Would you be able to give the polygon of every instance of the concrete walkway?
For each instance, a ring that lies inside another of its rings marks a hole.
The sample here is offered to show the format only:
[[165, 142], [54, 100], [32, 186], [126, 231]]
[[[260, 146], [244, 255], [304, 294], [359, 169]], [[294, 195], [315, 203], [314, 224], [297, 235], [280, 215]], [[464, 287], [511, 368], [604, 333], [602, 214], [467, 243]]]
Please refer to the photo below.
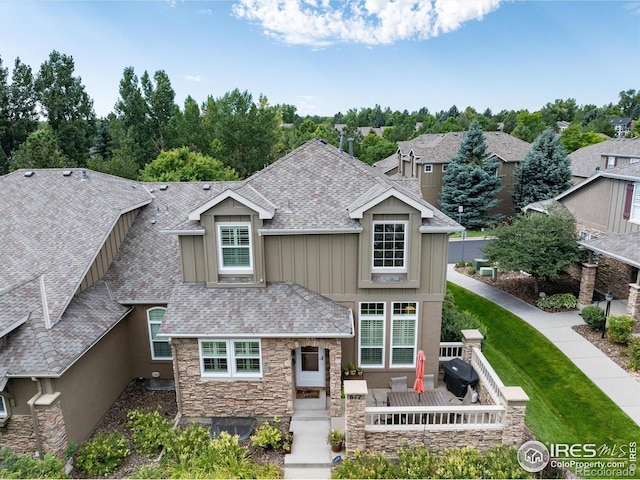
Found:
[[[548, 313], [538, 309], [515, 297], [485, 283], [456, 272], [453, 265], [448, 265], [447, 280], [473, 292], [503, 307], [527, 322], [550, 340], [636, 423], [640, 426], [640, 383], [581, 335], [573, 330], [572, 326], [584, 323], [577, 311], [557, 313]], [[626, 307], [622, 301], [614, 301], [611, 305], [610, 315], [626, 315]]]

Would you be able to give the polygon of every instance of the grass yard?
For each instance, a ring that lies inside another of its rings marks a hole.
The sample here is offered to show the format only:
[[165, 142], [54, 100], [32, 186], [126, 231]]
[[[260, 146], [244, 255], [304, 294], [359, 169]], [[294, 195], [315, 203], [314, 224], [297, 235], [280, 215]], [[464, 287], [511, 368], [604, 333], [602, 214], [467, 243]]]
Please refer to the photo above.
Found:
[[454, 296], [456, 304], [460, 310], [467, 310], [477, 315], [487, 328], [487, 339], [482, 351], [505, 385], [517, 385], [522, 387], [531, 399], [527, 407], [526, 422], [538, 440], [547, 443], [592, 443], [611, 446], [637, 442], [640, 438], [640, 428], [559, 350], [539, 332], [518, 317], [499, 306], [450, 282], [448, 287]]

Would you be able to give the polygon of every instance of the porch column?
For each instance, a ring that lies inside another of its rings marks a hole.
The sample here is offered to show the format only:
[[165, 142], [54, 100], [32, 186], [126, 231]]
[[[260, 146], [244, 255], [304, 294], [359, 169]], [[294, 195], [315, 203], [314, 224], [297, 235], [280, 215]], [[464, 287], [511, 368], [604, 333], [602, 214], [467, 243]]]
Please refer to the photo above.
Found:
[[345, 401], [345, 417], [346, 455], [353, 456], [356, 450], [366, 451], [365, 425], [365, 418], [366, 398], [368, 391], [366, 380], [344, 381]]
[[595, 285], [597, 266], [598, 265], [586, 263], [582, 265], [582, 270], [578, 302], [583, 306], [591, 305]]
[[640, 320], [640, 283], [633, 283], [628, 286], [630, 287], [628, 300], [627, 311], [627, 316]]
[[46, 453], [50, 453], [58, 457], [62, 456], [63, 452], [67, 445], [67, 440], [64, 419], [62, 412], [60, 401], [60, 393], [56, 392], [49, 394], [37, 394], [28, 401], [30, 407], [33, 411], [34, 418], [38, 431], [35, 431], [37, 447], [42, 455]]
[[479, 330], [475, 329], [469, 329], [465, 330], [461, 330], [463, 346], [463, 361], [470, 364], [472, 359], [472, 351], [474, 347], [481, 349], [481, 343], [484, 338], [482, 334]]
[[525, 431], [525, 418], [526, 406], [529, 398], [525, 392], [521, 387], [513, 386], [508, 387], [503, 387], [501, 391], [501, 397], [505, 411], [504, 428], [502, 434], [502, 444], [509, 446], [513, 445], [518, 446], [523, 443]]

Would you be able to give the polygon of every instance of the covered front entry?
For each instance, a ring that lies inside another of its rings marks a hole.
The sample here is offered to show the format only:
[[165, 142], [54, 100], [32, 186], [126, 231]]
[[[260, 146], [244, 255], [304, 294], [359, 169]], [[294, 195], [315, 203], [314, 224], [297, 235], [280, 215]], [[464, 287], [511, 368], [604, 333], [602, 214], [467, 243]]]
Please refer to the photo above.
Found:
[[321, 347], [311, 346], [303, 346], [295, 349], [296, 381], [296, 387], [325, 387], [325, 349]]

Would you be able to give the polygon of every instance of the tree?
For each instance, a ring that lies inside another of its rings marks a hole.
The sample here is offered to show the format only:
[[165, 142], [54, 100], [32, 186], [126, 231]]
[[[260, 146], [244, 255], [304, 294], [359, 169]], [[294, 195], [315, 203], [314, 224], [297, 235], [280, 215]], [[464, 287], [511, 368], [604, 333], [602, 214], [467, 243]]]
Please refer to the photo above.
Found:
[[152, 141], [158, 153], [172, 146], [172, 136], [170, 130], [170, 121], [176, 114], [178, 108], [175, 102], [175, 93], [172, 88], [171, 83], [167, 74], [163, 70], [155, 71], [152, 82], [147, 70], [144, 72], [140, 80], [146, 103], [152, 137]]
[[440, 204], [444, 213], [454, 218], [459, 218], [458, 208], [461, 206], [465, 209], [461, 216], [461, 223], [468, 228], [478, 228], [485, 227], [499, 220], [500, 216], [489, 213], [500, 201], [495, 197], [502, 187], [497, 171], [499, 166], [498, 161], [494, 156], [489, 156], [484, 135], [478, 122], [473, 121], [460, 146], [457, 155], [449, 161], [447, 171], [443, 178], [444, 184], [441, 191]]
[[35, 81], [35, 89], [41, 106], [42, 114], [46, 117], [59, 144], [64, 153], [72, 163], [81, 166], [85, 166], [96, 130], [96, 118], [93, 109], [93, 103], [81, 82], [81, 78], [74, 76], [74, 62], [72, 57], [58, 52], [54, 50], [49, 57], [41, 66]]
[[640, 116], [640, 89], [637, 93], [635, 89], [631, 89], [626, 91], [622, 91], [618, 94], [620, 99], [618, 105], [626, 117], [638, 120]]
[[569, 188], [572, 184], [571, 175], [570, 160], [566, 151], [552, 128], [548, 128], [534, 140], [531, 150], [527, 153], [522, 163], [518, 165], [515, 172], [516, 184], [512, 193], [513, 202], [517, 209], [521, 209], [530, 203], [549, 199]]
[[104, 118], [100, 120], [97, 134], [94, 146], [95, 154], [100, 156], [105, 159], [109, 159], [112, 155], [112, 138], [111, 138], [109, 122], [108, 120]]
[[571, 122], [574, 120], [578, 107], [575, 99], [571, 98], [566, 100], [556, 99], [554, 103], [547, 103], [540, 111], [542, 118], [547, 127], [555, 128], [556, 122], [561, 121]]
[[564, 130], [560, 136], [561, 143], [569, 154], [583, 147], [605, 141], [604, 137], [594, 132], [584, 131], [580, 124], [572, 124]]
[[547, 126], [542, 118], [542, 114], [539, 112], [530, 113], [526, 111], [521, 111], [517, 116], [515, 126], [510, 134], [527, 142], [531, 142], [541, 133], [545, 130]]
[[378, 161], [388, 157], [397, 151], [397, 144], [386, 139], [378, 136], [372, 133], [364, 137], [362, 147], [359, 159], [367, 164], [372, 165]]
[[42, 168], [56, 168], [71, 167], [75, 166], [73, 162], [66, 158], [50, 126], [46, 123], [41, 125], [39, 129], [29, 135], [26, 140], [15, 152], [12, 164], [12, 169], [29, 168], [27, 169]]
[[481, 249], [488, 260], [497, 264], [501, 271], [525, 271], [533, 276], [535, 292], [539, 293], [539, 282], [558, 275], [579, 259], [579, 253], [575, 229], [575, 218], [559, 204], [553, 203], [546, 214], [518, 215], [511, 224], [502, 225], [490, 230], [488, 234], [496, 238]]
[[226, 166], [221, 162], [215, 159], [189, 150], [186, 146], [173, 150], [162, 152], [158, 156], [154, 161], [146, 165], [140, 175], [140, 180], [145, 181], [163, 182], [174, 181], [231, 181], [240, 179], [234, 171]]

